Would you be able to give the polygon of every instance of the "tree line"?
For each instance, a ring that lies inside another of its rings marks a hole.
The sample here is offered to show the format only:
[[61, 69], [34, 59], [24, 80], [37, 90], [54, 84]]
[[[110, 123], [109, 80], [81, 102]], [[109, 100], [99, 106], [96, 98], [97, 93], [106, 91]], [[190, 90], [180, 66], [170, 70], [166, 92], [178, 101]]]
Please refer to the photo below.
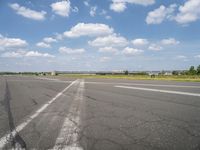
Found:
[[[192, 66], [190, 67], [189, 70], [184, 71], [180, 72], [181, 75], [200, 75], [200, 65], [195, 68], [194, 66]], [[178, 71], [173, 71], [172, 74], [175, 75], [179, 75], [179, 73]]]

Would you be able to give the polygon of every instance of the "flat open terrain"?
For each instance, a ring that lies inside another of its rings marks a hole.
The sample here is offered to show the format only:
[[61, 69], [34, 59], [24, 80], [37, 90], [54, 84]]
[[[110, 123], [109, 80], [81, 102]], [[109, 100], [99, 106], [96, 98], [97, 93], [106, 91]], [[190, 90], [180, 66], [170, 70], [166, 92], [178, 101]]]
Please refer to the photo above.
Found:
[[96, 78], [105, 79], [118, 79], [135, 80], [156, 80], [173, 81], [190, 82], [200, 82], [200, 75], [157, 75], [153, 77], [152, 77], [149, 75], [130, 75], [132, 74], [126, 75], [113, 75], [109, 74], [103, 75], [87, 74], [61, 74], [60, 76], [66, 77], [69, 78], [75, 78], [73, 77], [80, 78], [93, 78], [98, 79]]
[[27, 149], [56, 149], [79, 150], [142, 150], [146, 149], [159, 150], [181, 150], [200, 149], [200, 83], [196, 82], [157, 81], [145, 80], [100, 79], [82, 79], [61, 77], [53, 78], [43, 77], [9, 76], [0, 76], [0, 149], [22, 148]]

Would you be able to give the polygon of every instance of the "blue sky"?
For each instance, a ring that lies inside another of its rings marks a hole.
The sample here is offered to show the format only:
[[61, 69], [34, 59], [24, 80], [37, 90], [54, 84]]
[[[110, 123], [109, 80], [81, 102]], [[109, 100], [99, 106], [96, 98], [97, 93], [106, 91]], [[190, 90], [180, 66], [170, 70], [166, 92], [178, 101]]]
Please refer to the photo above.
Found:
[[166, 1], [160, 0], [73, 0], [60, 1], [50, 0], [49, 1], [43, 0], [38, 1], [30, 0], [7, 0], [5, 1], [0, 1], [0, 71], [28, 71], [75, 70], [77, 71], [82, 70], [96, 71], [103, 70], [162, 70], [185, 69], [192, 65], [196, 66], [200, 64], [200, 0], [170, 0]]

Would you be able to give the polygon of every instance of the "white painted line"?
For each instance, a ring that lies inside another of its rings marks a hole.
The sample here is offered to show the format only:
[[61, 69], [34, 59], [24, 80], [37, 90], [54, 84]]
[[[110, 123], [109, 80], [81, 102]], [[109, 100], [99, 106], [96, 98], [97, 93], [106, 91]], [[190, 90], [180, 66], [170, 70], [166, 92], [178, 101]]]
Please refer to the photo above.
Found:
[[169, 85], [155, 84], [144, 84], [140, 83], [142, 84], [138, 83], [130, 83], [120, 82], [122, 83], [118, 82], [84, 82], [87, 84], [113, 84], [117, 85], [115, 84], [128, 85], [136, 85], [141, 86], [139, 85], [143, 86], [147, 86], [160, 87], [175, 87], [180, 88], [178, 87], [183, 88], [200, 88], [200, 86], [193, 86], [187, 85], [189, 86], [181, 85]]
[[58, 98], [66, 91], [74, 84], [79, 80], [76, 80], [74, 81], [63, 90], [60, 92], [53, 98], [48, 102], [45, 104], [32, 115], [28, 118], [22, 123], [15, 128], [16, 129], [11, 132], [5, 135], [1, 138], [0, 139], [0, 149], [4, 149], [3, 148], [9, 141], [10, 136], [12, 135], [13, 137], [17, 135], [16, 134], [22, 130], [35, 118], [43, 111], [52, 103]]
[[59, 81], [59, 79], [46, 78], [42, 77], [36, 77], [36, 79], [46, 80], [55, 81]]
[[69, 112], [69, 113], [65, 119], [59, 134], [56, 140], [55, 145], [53, 149], [58, 150], [58, 149], [75, 150], [83, 150], [83, 148], [79, 146], [78, 138], [80, 130], [79, 128], [80, 120], [80, 108], [83, 97], [84, 87], [84, 80], [82, 80], [78, 86], [77, 92], [73, 101], [70, 107]]
[[69, 81], [57, 79], [47, 78], [39, 77], [35, 77], [35, 79], [45, 80], [55, 82], [68, 83], [70, 83], [74, 81]]
[[159, 92], [164, 93], [175, 94], [182, 95], [193, 96], [200, 97], [200, 94], [196, 93], [192, 93], [186, 92], [177, 91], [163, 90], [156, 89], [144, 88], [137, 87], [123, 86], [116, 86], [114, 87], [121, 88], [130, 89], [141, 90], [148, 91]]

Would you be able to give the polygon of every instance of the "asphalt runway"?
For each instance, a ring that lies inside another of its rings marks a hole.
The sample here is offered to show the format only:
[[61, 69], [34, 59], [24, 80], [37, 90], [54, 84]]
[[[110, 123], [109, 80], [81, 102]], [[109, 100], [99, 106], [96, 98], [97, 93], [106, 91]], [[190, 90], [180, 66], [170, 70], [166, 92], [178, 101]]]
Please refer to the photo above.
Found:
[[59, 77], [53, 78], [30, 76], [0, 76], [0, 149], [46, 149], [87, 150], [200, 150], [200, 83], [188, 82], [158, 81], [105, 79], [80, 79]]

